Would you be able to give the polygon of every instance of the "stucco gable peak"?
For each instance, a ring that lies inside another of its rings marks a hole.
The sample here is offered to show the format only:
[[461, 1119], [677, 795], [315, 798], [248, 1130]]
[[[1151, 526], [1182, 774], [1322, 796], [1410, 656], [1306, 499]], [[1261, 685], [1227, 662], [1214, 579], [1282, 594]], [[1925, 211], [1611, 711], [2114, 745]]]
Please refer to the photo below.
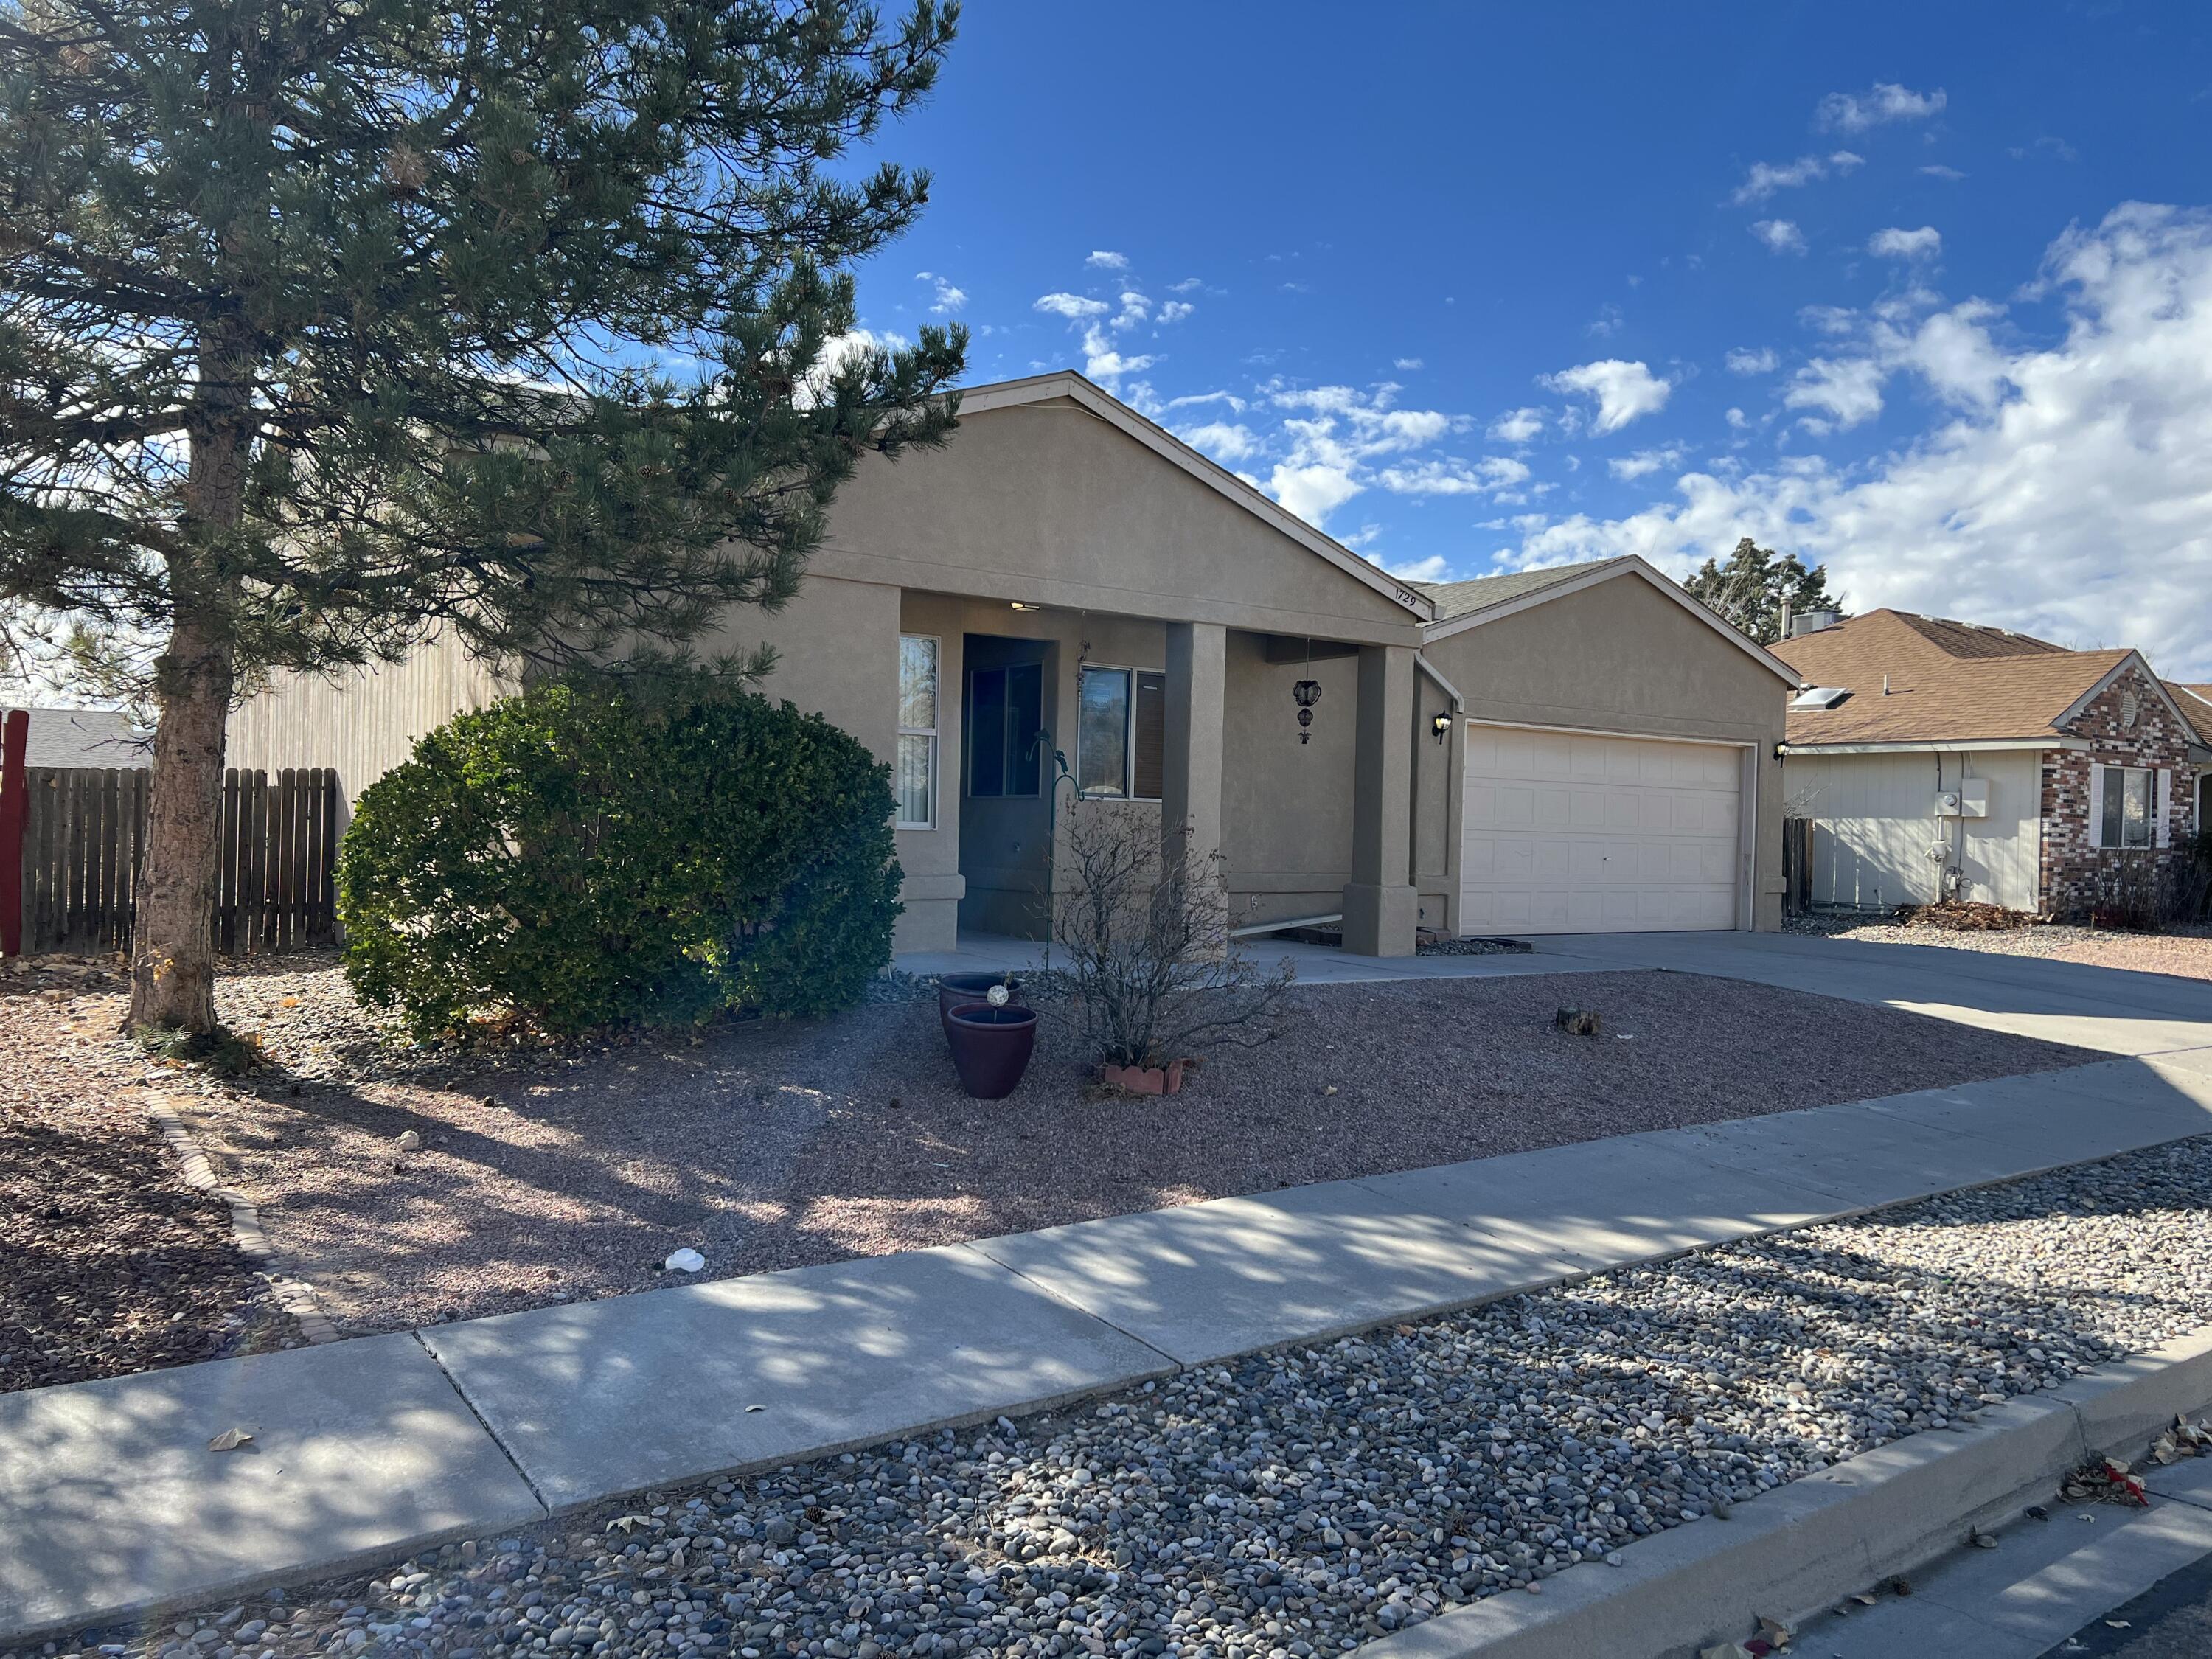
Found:
[[1073, 370], [1059, 370], [1045, 374], [958, 390], [963, 413], [1057, 403], [1070, 403], [1112, 426], [1351, 578], [1395, 603], [1424, 623], [1435, 618], [1437, 608], [1429, 598], [1285, 509], [1250, 484]]
[[1563, 571], [1559, 580], [1490, 605], [1431, 623], [1423, 629], [1425, 645], [1592, 588], [1604, 582], [1624, 578], [1638, 579], [1681, 608], [1793, 688], [1802, 683], [1797, 671], [1766, 648], [1754, 641], [1640, 556], [1632, 554]]

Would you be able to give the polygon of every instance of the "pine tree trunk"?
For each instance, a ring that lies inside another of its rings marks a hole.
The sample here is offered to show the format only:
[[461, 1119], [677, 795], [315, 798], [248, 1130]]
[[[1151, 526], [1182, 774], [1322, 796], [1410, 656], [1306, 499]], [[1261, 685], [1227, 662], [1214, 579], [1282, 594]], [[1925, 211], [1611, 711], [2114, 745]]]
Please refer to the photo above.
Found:
[[230, 649], [203, 620], [179, 614], [163, 660], [161, 707], [155, 736], [144, 860], [137, 899], [130, 1023], [205, 1033], [215, 1030], [213, 922], [218, 872], [227, 721], [234, 678]]
[[187, 428], [190, 447], [184, 494], [184, 542], [167, 562], [173, 632], [155, 672], [160, 709], [150, 786], [147, 841], [137, 898], [130, 1023], [207, 1034], [215, 1031], [213, 921], [218, 873], [227, 721], [237, 675], [231, 625], [238, 598], [237, 579], [227, 572], [222, 545], [243, 520], [247, 469], [253, 438], [251, 350], [233, 324], [218, 324], [203, 333], [200, 355], [201, 385]]

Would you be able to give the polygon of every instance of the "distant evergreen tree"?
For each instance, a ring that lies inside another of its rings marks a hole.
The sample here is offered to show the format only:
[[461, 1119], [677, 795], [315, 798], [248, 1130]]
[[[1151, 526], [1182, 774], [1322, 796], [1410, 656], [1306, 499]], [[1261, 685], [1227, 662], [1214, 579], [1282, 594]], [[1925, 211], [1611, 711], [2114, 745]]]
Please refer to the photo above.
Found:
[[1781, 638], [1781, 609], [1786, 599], [1795, 616], [1810, 611], [1841, 608], [1840, 602], [1828, 592], [1824, 566], [1806, 567], [1794, 556], [1778, 556], [1745, 536], [1723, 564], [1709, 556], [1684, 585], [1686, 590], [1756, 641], [1772, 645]]
[[0, 644], [47, 651], [160, 709], [134, 955], [132, 1022], [204, 1033], [213, 1029], [211, 906], [228, 708], [264, 673], [387, 660], [441, 630], [480, 655], [551, 669], [674, 660], [732, 605], [779, 605], [793, 593], [832, 494], [863, 455], [945, 439], [965, 333], [925, 328], [914, 349], [886, 352], [857, 332], [850, 266], [908, 228], [927, 200], [926, 174], [834, 165], [931, 88], [957, 21], [952, 0], [917, 0], [895, 27], [848, 0], [0, 0]]

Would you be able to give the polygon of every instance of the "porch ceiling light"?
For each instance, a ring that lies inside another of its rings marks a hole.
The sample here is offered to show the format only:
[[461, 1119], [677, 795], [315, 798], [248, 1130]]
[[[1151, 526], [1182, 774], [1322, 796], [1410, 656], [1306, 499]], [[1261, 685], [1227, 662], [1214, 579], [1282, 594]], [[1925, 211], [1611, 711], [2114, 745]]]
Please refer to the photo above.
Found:
[[1449, 713], [1440, 712], [1432, 718], [1431, 728], [1435, 739], [1440, 745], [1444, 743], [1452, 727], [1453, 722], [1452, 717]]
[[1322, 688], [1318, 682], [1308, 677], [1297, 682], [1291, 691], [1298, 709], [1299, 740], [1303, 745], [1310, 741], [1310, 729], [1314, 718], [1312, 709], [1321, 696]]
[[1011, 610], [1025, 612], [1039, 611], [1043, 607], [1034, 604], [1017, 600], [1009, 602]]

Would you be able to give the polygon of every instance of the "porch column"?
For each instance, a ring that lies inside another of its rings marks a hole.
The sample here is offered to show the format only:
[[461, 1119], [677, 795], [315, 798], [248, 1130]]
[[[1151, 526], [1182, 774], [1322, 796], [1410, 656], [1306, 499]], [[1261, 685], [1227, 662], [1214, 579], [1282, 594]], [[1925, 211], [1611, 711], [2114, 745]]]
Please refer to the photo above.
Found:
[[1413, 647], [1362, 646], [1358, 661], [1352, 881], [1344, 888], [1343, 948], [1350, 953], [1389, 957], [1413, 955], [1419, 902], [1410, 870], [1415, 665]]
[[[1166, 627], [1161, 832], [1164, 850], [1186, 843], [1193, 865], [1223, 848], [1222, 790], [1226, 651], [1226, 627], [1213, 623], [1170, 623]], [[1180, 840], [1187, 826], [1188, 843]]]

